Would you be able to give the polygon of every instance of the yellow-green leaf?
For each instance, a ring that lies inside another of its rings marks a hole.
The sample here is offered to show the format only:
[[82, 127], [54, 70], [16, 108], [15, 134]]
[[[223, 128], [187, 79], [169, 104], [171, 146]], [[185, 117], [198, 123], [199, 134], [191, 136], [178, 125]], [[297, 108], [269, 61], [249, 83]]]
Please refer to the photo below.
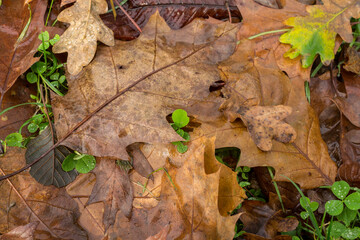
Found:
[[285, 24], [293, 27], [291, 30], [283, 34], [280, 38], [280, 42], [284, 43], [291, 44], [291, 49], [284, 55], [292, 59], [302, 55], [302, 66], [305, 68], [311, 66], [317, 54], [319, 54], [322, 62], [327, 65], [334, 59], [335, 36], [338, 34], [346, 41], [352, 41], [350, 19], [352, 17], [360, 17], [360, 2], [356, 0], [324, 0], [324, 5], [308, 6], [307, 11], [310, 15], [303, 17], [293, 17], [286, 20]]

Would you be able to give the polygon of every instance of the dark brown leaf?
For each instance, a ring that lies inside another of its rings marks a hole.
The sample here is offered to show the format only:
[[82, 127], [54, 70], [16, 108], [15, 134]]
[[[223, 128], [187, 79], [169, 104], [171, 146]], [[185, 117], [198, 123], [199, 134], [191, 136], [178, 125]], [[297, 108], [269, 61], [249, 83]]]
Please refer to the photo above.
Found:
[[[33, 115], [35, 110], [34, 105], [26, 105], [14, 109], [7, 112], [1, 115], [0, 116], [0, 139], [4, 140], [7, 135], [18, 131], [21, 125]], [[28, 102], [30, 99], [30, 94], [36, 94], [36, 87], [27, 83], [25, 79], [20, 79], [5, 93], [2, 104], [0, 108], [3, 110], [16, 105], [19, 104]], [[22, 134], [27, 135], [28, 131], [24, 127]]]
[[[151, 16], [158, 10], [162, 18], [164, 18], [167, 24], [173, 29], [179, 29], [190, 23], [190, 22], [196, 18], [206, 17], [212, 17], [218, 19], [227, 19], [229, 15], [226, 4], [228, 4], [232, 16], [239, 19], [241, 16], [233, 0], [225, 1], [227, 0], [162, 0], [129, 0], [124, 6], [125, 9], [140, 27], [142, 29], [146, 24]], [[113, 30], [116, 39], [125, 40], [131, 40], [139, 36], [139, 32], [136, 28], [124, 14], [120, 9], [117, 9], [117, 16], [115, 22], [112, 12], [110, 12], [101, 16], [104, 22], [109, 28]]]
[[339, 96], [334, 99], [340, 109], [339, 110], [349, 119], [352, 124], [358, 127], [360, 127], [360, 110], [359, 112], [360, 106], [360, 75], [357, 75], [349, 72], [343, 71], [342, 72], [342, 76], [344, 81], [346, 92], [346, 98]]
[[240, 209], [240, 218], [244, 225], [243, 230], [249, 233], [252, 233], [263, 237], [272, 239], [280, 232], [286, 232], [291, 231], [296, 229], [298, 222], [295, 217], [289, 218], [285, 218], [279, 206], [279, 200], [275, 194], [270, 196], [269, 203], [265, 203], [260, 201], [245, 200], [242, 205]]
[[0, 38], [2, 42], [0, 45], [1, 58], [0, 63], [0, 99], [2, 99], [6, 91], [8, 91], [18, 77], [35, 63], [39, 59], [32, 56], [37, 52], [37, 49], [41, 42], [38, 37], [41, 31], [47, 30], [52, 37], [54, 32], [59, 30], [52, 28], [44, 27], [44, 16], [47, 6], [47, 2], [42, 0], [36, 0], [30, 1], [32, 16], [29, 28], [22, 40], [18, 42], [18, 39], [29, 19], [29, 14], [28, 5], [24, 2], [30, 2], [23, 0], [17, 1], [3, 1], [0, 11]]
[[105, 226], [105, 231], [112, 225], [114, 224], [116, 215], [119, 210], [127, 217], [131, 216], [132, 205], [133, 199], [133, 189], [129, 179], [128, 173], [126, 171], [122, 170], [116, 165], [114, 160], [102, 159], [97, 165], [94, 171], [96, 175], [96, 183], [88, 200], [87, 205], [94, 203], [100, 202], [104, 202], [104, 213], [103, 222]]

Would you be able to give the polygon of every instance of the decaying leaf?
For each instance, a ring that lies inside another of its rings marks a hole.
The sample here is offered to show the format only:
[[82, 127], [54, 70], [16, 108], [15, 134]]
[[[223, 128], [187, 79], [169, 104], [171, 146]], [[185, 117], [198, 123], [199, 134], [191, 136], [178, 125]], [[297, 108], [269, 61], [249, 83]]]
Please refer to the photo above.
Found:
[[33, 234], [35, 230], [39, 223], [40, 222], [32, 222], [23, 226], [19, 226], [13, 229], [7, 233], [3, 235], [0, 235], [0, 240], [33, 240]]
[[[291, 107], [280, 105], [275, 106], [258, 106], [248, 107], [240, 106], [235, 113], [232, 109], [228, 109], [231, 115], [242, 119], [256, 145], [263, 151], [270, 151], [272, 147], [272, 139], [274, 138], [278, 141], [286, 143], [290, 143], [294, 141], [296, 137], [296, 133], [294, 129], [287, 123], [283, 122], [284, 118], [285, 118], [291, 114]], [[222, 104], [221, 108], [226, 108], [226, 101], [224, 106]], [[230, 121], [235, 121], [235, 119], [230, 119]]]
[[[158, 10], [160, 15], [164, 19], [171, 29], [179, 29], [190, 23], [192, 21], [197, 18], [206, 18], [210, 17], [222, 20], [223, 19], [228, 19], [229, 15], [228, 8], [231, 15], [237, 22], [241, 17], [240, 13], [235, 4], [235, 0], [222, 1], [224, 0], [209, 0], [205, 1], [201, 0], [128, 0], [123, 6], [124, 8], [139, 26], [142, 29], [147, 23], [152, 15]], [[109, 28], [113, 30], [116, 39], [125, 40], [132, 40], [138, 37], [140, 33], [138, 30], [125, 14], [120, 9], [116, 9], [117, 15], [116, 20], [111, 12], [100, 16]]]
[[104, 202], [104, 213], [103, 220], [105, 228], [105, 232], [109, 227], [109, 226], [114, 224], [116, 215], [119, 210], [127, 217], [131, 216], [132, 203], [133, 199], [133, 189], [130, 182], [128, 174], [126, 171], [120, 169], [120, 167], [116, 165], [114, 160], [102, 159], [95, 169], [94, 172], [97, 178], [96, 183], [88, 200], [87, 205], [94, 203], [100, 202]]
[[106, 1], [102, 0], [79, 0], [71, 7], [66, 9], [58, 15], [58, 20], [64, 22], [70, 23], [70, 27], [66, 30], [57, 43], [53, 47], [53, 53], [59, 53], [68, 52], [67, 67], [68, 73], [75, 75], [79, 73], [84, 66], [88, 65], [95, 55], [98, 40], [109, 46], [114, 46], [114, 41], [113, 32], [108, 28], [104, 24], [98, 15], [106, 12], [108, 7]]
[[160, 232], [155, 235], [149, 237], [145, 240], [166, 240], [168, 232], [170, 228], [170, 225], [166, 225]]
[[[73, 181], [78, 174], [76, 170], [65, 172], [62, 168], [62, 163], [67, 155], [71, 154], [70, 150], [63, 146], [59, 146], [52, 150], [46, 155], [38, 162], [33, 165], [30, 170], [30, 174], [40, 183], [44, 185], [53, 185], [57, 187], [63, 187]], [[36, 160], [39, 157], [54, 145], [56, 137], [49, 126], [48, 126], [36, 137], [30, 140], [27, 146], [26, 154], [25, 156], [27, 165]]]
[[347, 117], [352, 124], [358, 127], [360, 127], [360, 111], [359, 113], [360, 105], [360, 76], [349, 72], [343, 71], [342, 74], [346, 91], [346, 97], [338, 96], [334, 99], [338, 106], [340, 111]]
[[277, 196], [275, 194], [270, 197], [269, 203], [265, 203], [261, 201], [253, 201], [248, 200], [243, 203], [240, 209], [240, 218], [244, 225], [243, 231], [244, 229], [247, 233], [251, 233], [270, 239], [274, 239], [278, 232], [288, 232], [296, 229], [298, 224], [298, 220], [294, 217], [285, 218], [283, 213], [281, 210], [280, 204]]
[[354, 46], [353, 47], [349, 47], [346, 52], [346, 60], [344, 64], [344, 69], [350, 72], [357, 73], [355, 74], [360, 74], [360, 52], [358, 52]]
[[302, 66], [305, 68], [311, 66], [317, 54], [319, 54], [322, 62], [327, 65], [334, 59], [335, 38], [338, 33], [346, 42], [351, 42], [353, 38], [350, 22], [350, 17], [359, 18], [360, 16], [360, 3], [356, 0], [323, 0], [324, 5], [309, 6], [306, 8], [309, 15], [304, 17], [293, 17], [286, 20], [285, 23], [289, 26], [293, 27], [290, 31], [284, 34], [280, 38], [280, 42], [291, 44], [292, 48], [284, 55], [293, 59], [302, 54]]
[[[44, 186], [36, 182], [29, 173], [25, 172], [12, 177], [10, 180], [3, 181], [0, 186], [0, 232], [7, 232], [16, 227], [25, 225], [32, 222], [39, 222], [34, 232], [34, 239], [43, 239], [45, 235], [47, 239], [55, 238], [60, 239], [70, 239], [83, 240], [87, 239], [87, 235], [82, 228], [77, 225], [77, 220], [80, 216], [78, 207], [74, 200], [67, 194], [64, 188], [59, 189], [53, 186]], [[0, 165], [0, 173], [4, 172], [7, 174], [22, 167], [25, 162], [20, 160], [25, 158], [25, 149], [17, 148], [8, 148], [7, 153], [1, 158]]]
[[[90, 65], [86, 67], [82, 74], [73, 79], [68, 79], [69, 91], [65, 98], [54, 97], [52, 102], [57, 132], [60, 139], [78, 122], [119, 91], [134, 83], [138, 79], [151, 72], [186, 57], [183, 61], [169, 68], [165, 69], [146, 79], [114, 101], [94, 116], [82, 127], [68, 138], [64, 143], [73, 149], [100, 157], [109, 157], [126, 160], [129, 158], [126, 147], [135, 142], [144, 142], [148, 143], [161, 142], [166, 143], [183, 140], [173, 129], [165, 117], [181, 106], [193, 105], [201, 101], [209, 95], [209, 85], [219, 79], [219, 75], [216, 64], [230, 56], [234, 50], [236, 41], [235, 35], [239, 26], [228, 23], [213, 24], [205, 20], [195, 20], [181, 30], [171, 30], [157, 13], [150, 19], [141, 36], [136, 40], [129, 42], [117, 41], [113, 48], [99, 47], [96, 57]], [[193, 56], [185, 57], [189, 54]]]
[[44, 16], [47, 6], [46, 1], [38, 0], [34, 0], [30, 2], [31, 15], [30, 24], [22, 37], [19, 37], [29, 21], [30, 12], [25, 0], [17, 1], [4, 1], [0, 10], [0, 38], [2, 42], [0, 45], [1, 58], [0, 65], [0, 100], [4, 97], [5, 92], [14, 84], [17, 78], [35, 63], [39, 59], [33, 57], [36, 52], [38, 47], [41, 42], [38, 38], [39, 32], [47, 30], [51, 36], [56, 29], [52, 28], [44, 27]]
[[360, 135], [360, 130], [354, 129], [342, 135], [341, 147], [343, 164], [339, 167], [339, 175], [341, 179], [346, 181], [350, 183], [355, 186], [360, 187], [360, 163], [359, 159], [360, 159], [359, 153]]
[[[114, 226], [109, 233], [109, 238], [115, 238], [140, 239], [155, 235], [161, 231], [166, 225], [170, 225], [170, 229], [166, 239], [184, 238], [203, 239], [232, 239], [234, 235], [234, 227], [239, 215], [231, 216], [228, 215], [229, 209], [222, 215], [219, 207], [224, 206], [231, 207], [227, 204], [220, 204], [219, 201], [229, 201], [231, 206], [238, 205], [245, 196], [244, 192], [237, 183], [236, 178], [236, 173], [232, 171], [227, 167], [219, 163], [210, 175], [204, 172], [206, 163], [204, 157], [208, 156], [214, 158], [214, 151], [208, 152], [206, 144], [209, 140], [205, 136], [189, 143], [189, 149], [184, 155], [177, 152], [174, 146], [169, 145], [174, 151], [170, 151], [170, 156], [162, 156], [163, 161], [167, 157], [168, 161], [165, 166], [171, 179], [163, 172], [160, 201], [157, 206], [149, 209], [143, 208], [134, 208], [132, 216], [129, 220], [121, 214], [117, 214], [117, 219]], [[226, 174], [231, 181], [222, 180]], [[214, 138], [208, 142], [214, 146]], [[223, 170], [224, 174], [220, 174]]]

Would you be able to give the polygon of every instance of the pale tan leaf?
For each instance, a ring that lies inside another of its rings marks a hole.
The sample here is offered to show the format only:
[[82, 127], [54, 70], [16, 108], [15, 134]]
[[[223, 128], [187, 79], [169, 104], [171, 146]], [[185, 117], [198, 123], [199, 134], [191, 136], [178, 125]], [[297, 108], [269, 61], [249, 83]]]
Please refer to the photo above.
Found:
[[107, 12], [108, 7], [106, 1], [102, 0], [79, 0], [71, 7], [66, 9], [59, 14], [57, 18], [60, 21], [70, 23], [70, 27], [66, 30], [57, 43], [53, 47], [53, 53], [59, 53], [68, 52], [67, 67], [68, 73], [75, 75], [79, 73], [84, 66], [88, 65], [93, 58], [95, 54], [97, 46], [97, 41], [100, 41], [107, 45], [112, 46], [114, 45], [114, 39], [113, 32], [107, 27], [104, 24], [100, 18], [99, 15]]

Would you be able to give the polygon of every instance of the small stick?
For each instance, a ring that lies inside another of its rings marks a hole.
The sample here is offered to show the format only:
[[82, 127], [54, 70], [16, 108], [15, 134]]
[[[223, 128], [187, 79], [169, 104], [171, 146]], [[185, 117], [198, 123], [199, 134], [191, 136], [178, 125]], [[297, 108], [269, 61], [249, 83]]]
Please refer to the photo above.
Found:
[[141, 34], [142, 30], [141, 29], [138, 25], [133, 19], [127, 12], [120, 4], [118, 1], [119, 0], [115, 0], [115, 2], [123, 12], [134, 25], [138, 30]]

